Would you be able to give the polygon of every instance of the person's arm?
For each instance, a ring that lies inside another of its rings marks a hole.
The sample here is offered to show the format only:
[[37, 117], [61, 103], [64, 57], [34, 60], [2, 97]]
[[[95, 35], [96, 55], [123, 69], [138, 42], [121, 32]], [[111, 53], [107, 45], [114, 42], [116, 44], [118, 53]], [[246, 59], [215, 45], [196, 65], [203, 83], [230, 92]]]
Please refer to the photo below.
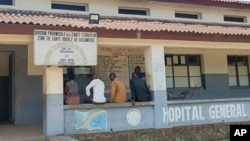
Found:
[[115, 90], [116, 92], [116, 84], [117, 83], [113, 82], [111, 84], [111, 93], [110, 97], [109, 102], [113, 102], [116, 95]]
[[89, 96], [91, 95], [90, 89], [95, 85], [96, 81], [94, 80], [92, 80], [86, 87], [86, 95]]
[[65, 95], [67, 95], [67, 94], [69, 90], [69, 87], [67, 82], [64, 90]]

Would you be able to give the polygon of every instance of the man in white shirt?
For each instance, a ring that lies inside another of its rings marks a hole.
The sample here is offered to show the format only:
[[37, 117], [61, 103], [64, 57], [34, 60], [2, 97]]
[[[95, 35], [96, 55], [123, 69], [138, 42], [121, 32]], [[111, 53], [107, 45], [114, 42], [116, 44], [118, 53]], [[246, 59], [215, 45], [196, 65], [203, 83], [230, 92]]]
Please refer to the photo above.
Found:
[[103, 82], [103, 81], [98, 78], [97, 74], [93, 74], [92, 76], [92, 80], [86, 87], [86, 95], [89, 96], [91, 95], [90, 89], [92, 88], [93, 90], [93, 97], [92, 102], [95, 103], [105, 103], [106, 101], [106, 97], [104, 96], [104, 92], [105, 86]]

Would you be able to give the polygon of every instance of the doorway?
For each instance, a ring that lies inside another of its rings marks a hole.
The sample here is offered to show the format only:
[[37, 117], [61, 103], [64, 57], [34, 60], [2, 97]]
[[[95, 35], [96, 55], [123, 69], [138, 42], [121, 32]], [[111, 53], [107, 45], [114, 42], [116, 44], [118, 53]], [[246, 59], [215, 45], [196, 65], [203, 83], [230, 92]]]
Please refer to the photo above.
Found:
[[0, 52], [0, 121], [3, 122], [14, 122], [14, 52], [4, 51], [6, 52]]

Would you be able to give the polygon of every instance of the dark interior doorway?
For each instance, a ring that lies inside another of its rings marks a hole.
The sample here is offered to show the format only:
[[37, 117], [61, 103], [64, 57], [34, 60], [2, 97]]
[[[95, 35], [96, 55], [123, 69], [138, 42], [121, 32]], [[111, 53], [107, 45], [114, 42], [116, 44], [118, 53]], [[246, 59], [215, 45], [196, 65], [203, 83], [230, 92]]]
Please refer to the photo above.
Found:
[[3, 121], [14, 122], [14, 52], [0, 52], [0, 121]]

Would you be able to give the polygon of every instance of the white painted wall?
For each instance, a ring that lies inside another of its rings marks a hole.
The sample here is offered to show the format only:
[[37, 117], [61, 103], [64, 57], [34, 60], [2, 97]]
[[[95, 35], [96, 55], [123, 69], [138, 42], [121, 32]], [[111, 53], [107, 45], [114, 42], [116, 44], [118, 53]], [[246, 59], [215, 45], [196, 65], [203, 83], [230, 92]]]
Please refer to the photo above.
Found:
[[[138, 1], [112, 0], [60, 0], [60, 1], [76, 3], [84, 3], [89, 5], [89, 11], [85, 12], [81, 12], [65, 10], [61, 10], [51, 9], [51, 1], [55, 0], [15, 0], [14, 6], [6, 6], [0, 5], [0, 8], [9, 8], [23, 10], [33, 10], [51, 12], [68, 13], [81, 14], [98, 13], [102, 15], [109, 16], [133, 17], [135, 17], [161, 19], [173, 20], [184, 21], [207, 22], [212, 23], [231, 23], [229, 22], [223, 22], [223, 16], [226, 15], [245, 16], [250, 19], [250, 10], [233, 9], [225, 8], [209, 7], [203, 6], [199, 6], [183, 4], [164, 3], [158, 2], [143, 2]], [[118, 7], [126, 7], [145, 8], [150, 9], [150, 16], [121, 15], [118, 14]], [[179, 11], [196, 12], [202, 13], [202, 19], [200, 20], [185, 19], [175, 18], [174, 15], [175, 11]], [[238, 24], [250, 24], [250, 20], [245, 23], [235, 23]], [[235, 24], [234, 22], [230, 24]]]

